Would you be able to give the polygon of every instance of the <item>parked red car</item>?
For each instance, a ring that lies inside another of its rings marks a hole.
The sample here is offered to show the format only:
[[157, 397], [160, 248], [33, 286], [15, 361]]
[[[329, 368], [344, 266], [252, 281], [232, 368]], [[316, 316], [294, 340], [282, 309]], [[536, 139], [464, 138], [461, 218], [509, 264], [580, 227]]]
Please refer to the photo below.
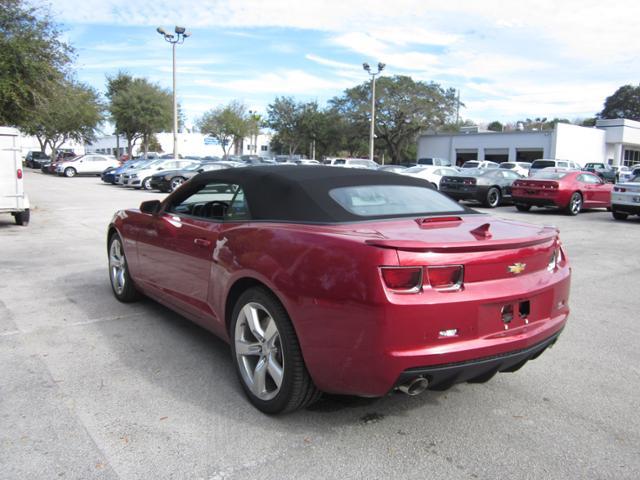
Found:
[[560, 208], [570, 215], [576, 215], [584, 208], [611, 208], [611, 192], [613, 185], [605, 182], [598, 176], [590, 172], [565, 170], [552, 168], [539, 171], [532, 177], [515, 181], [512, 186], [512, 197], [517, 209], [521, 211], [528, 211], [532, 206]]
[[257, 408], [269, 414], [290, 411], [311, 404], [322, 392], [377, 397], [397, 389], [414, 396], [428, 388], [441, 391], [458, 382], [486, 382], [497, 372], [517, 370], [556, 341], [569, 315], [570, 270], [556, 229], [503, 220], [468, 209], [432, 189], [426, 180], [386, 172], [318, 166], [260, 166], [199, 173], [163, 201], [146, 201], [138, 208], [117, 212], [109, 226], [107, 240], [111, 284], [117, 300], [129, 302], [144, 294], [185, 316], [230, 342], [234, 366], [246, 395]]

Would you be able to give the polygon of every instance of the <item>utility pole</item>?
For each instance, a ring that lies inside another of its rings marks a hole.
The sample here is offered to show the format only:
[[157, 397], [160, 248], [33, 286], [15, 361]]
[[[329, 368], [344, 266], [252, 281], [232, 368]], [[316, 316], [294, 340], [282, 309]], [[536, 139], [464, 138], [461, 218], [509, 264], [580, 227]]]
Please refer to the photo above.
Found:
[[378, 64], [378, 69], [376, 72], [372, 72], [369, 63], [363, 63], [363, 69], [368, 72], [372, 79], [372, 91], [371, 95], [372, 99], [371, 108], [370, 136], [370, 150], [369, 159], [374, 162], [374, 150], [375, 128], [375, 88], [376, 76], [382, 72], [386, 65], [380, 62]]
[[157, 32], [163, 36], [166, 41], [172, 44], [172, 50], [173, 94], [173, 155], [174, 159], [178, 159], [178, 119], [177, 104], [176, 81], [176, 45], [184, 43], [184, 40], [192, 34], [186, 31], [186, 27], [175, 26], [175, 35], [167, 33], [162, 27], [157, 27]]
[[459, 119], [460, 103], [460, 89], [457, 90], [456, 107], [456, 127], [459, 123]]

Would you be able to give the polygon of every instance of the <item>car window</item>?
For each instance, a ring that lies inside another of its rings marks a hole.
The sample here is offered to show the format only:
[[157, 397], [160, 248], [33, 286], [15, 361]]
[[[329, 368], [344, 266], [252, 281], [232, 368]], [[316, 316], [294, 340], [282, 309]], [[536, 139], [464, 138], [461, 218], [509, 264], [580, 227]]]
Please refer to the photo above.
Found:
[[394, 215], [409, 215], [432, 214], [450, 212], [463, 212], [464, 208], [454, 201], [434, 190], [424, 187], [400, 185], [365, 185], [335, 188], [329, 191], [330, 197], [346, 210], [355, 215], [364, 217]]
[[600, 178], [590, 174], [583, 174], [578, 177], [578, 181], [579, 181], [590, 184], [596, 184], [600, 183]]
[[240, 189], [239, 185], [221, 182], [214, 182], [202, 185], [196, 192], [183, 199], [178, 199], [175, 204], [170, 204], [167, 209], [167, 212], [181, 215], [185, 215], [198, 218], [210, 220], [222, 220], [227, 217], [228, 213], [234, 213], [234, 219], [243, 218], [248, 218], [248, 210], [243, 195], [238, 198], [238, 202], [234, 202], [234, 209], [230, 211], [230, 207], [235, 200]]
[[569, 166], [568, 162], [564, 162], [561, 161], [557, 162], [557, 167], [569, 168], [567, 167]]
[[346, 160], [342, 159], [336, 159], [334, 163], [334, 165], [341, 165], [346, 163]]
[[239, 187], [236, 191], [236, 193], [230, 204], [230, 205], [226, 212], [225, 219], [231, 221], [244, 220], [248, 220], [250, 217], [248, 207], [244, 193], [243, 189]]
[[532, 163], [531, 168], [532, 169], [540, 169], [548, 167], [552, 167], [556, 166], [555, 161], [549, 160], [537, 160]]

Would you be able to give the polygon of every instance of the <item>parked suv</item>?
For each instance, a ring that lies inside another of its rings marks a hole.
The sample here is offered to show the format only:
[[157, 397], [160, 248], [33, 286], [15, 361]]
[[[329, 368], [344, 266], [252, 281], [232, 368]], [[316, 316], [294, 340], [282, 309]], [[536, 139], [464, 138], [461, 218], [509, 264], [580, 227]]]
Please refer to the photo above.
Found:
[[434, 157], [429, 157], [427, 158], [419, 158], [417, 161], [417, 165], [423, 165], [444, 166], [448, 167], [452, 166], [451, 160], [442, 158]]
[[470, 160], [465, 162], [461, 167], [463, 169], [487, 169], [498, 168], [499, 164], [495, 162], [485, 160], [481, 161], [475, 160]]
[[583, 169], [584, 171], [588, 171], [597, 175], [607, 182], [615, 183], [616, 179], [616, 171], [608, 165], [601, 163], [586, 163]]
[[533, 176], [536, 172], [544, 168], [550, 167], [563, 169], [570, 170], [581, 170], [581, 166], [575, 162], [567, 160], [545, 159], [538, 159], [533, 161], [529, 170], [529, 177]]
[[25, 158], [25, 163], [27, 167], [36, 169], [40, 169], [42, 164], [45, 160], [49, 160], [49, 156], [41, 151], [29, 151]]
[[120, 162], [114, 158], [101, 155], [89, 154], [82, 155], [69, 160], [65, 160], [57, 163], [56, 172], [59, 175], [63, 175], [66, 177], [73, 177], [77, 175], [99, 175], [106, 169], [110, 167], [116, 167], [120, 165]]
[[499, 164], [499, 168], [513, 171], [517, 173], [522, 176], [527, 176], [532, 163], [526, 162], [504, 162]]

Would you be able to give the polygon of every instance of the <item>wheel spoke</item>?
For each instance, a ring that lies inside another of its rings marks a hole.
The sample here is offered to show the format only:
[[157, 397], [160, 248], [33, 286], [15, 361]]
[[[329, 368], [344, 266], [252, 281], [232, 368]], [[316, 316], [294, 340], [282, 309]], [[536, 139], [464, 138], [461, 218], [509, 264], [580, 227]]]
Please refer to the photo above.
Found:
[[272, 345], [278, 333], [277, 327], [274, 320], [270, 317], [268, 317], [267, 322], [266, 328], [264, 330], [264, 337], [267, 342]]
[[255, 368], [253, 376], [252, 390], [256, 395], [261, 396], [265, 393], [266, 389], [267, 360], [263, 356], [258, 362]]
[[271, 354], [268, 358], [267, 367], [268, 365], [268, 372], [271, 377], [276, 385], [277, 389], [281, 387], [283, 376], [283, 369], [281, 365], [275, 360]]
[[260, 343], [256, 342], [248, 342], [241, 340], [236, 340], [235, 346], [237, 355], [249, 356], [253, 355], [255, 356], [260, 355], [261, 349]]
[[264, 341], [264, 332], [260, 323], [259, 314], [258, 309], [249, 304], [247, 304], [243, 309], [243, 313], [246, 319], [249, 328], [251, 332], [257, 340], [261, 342]]

